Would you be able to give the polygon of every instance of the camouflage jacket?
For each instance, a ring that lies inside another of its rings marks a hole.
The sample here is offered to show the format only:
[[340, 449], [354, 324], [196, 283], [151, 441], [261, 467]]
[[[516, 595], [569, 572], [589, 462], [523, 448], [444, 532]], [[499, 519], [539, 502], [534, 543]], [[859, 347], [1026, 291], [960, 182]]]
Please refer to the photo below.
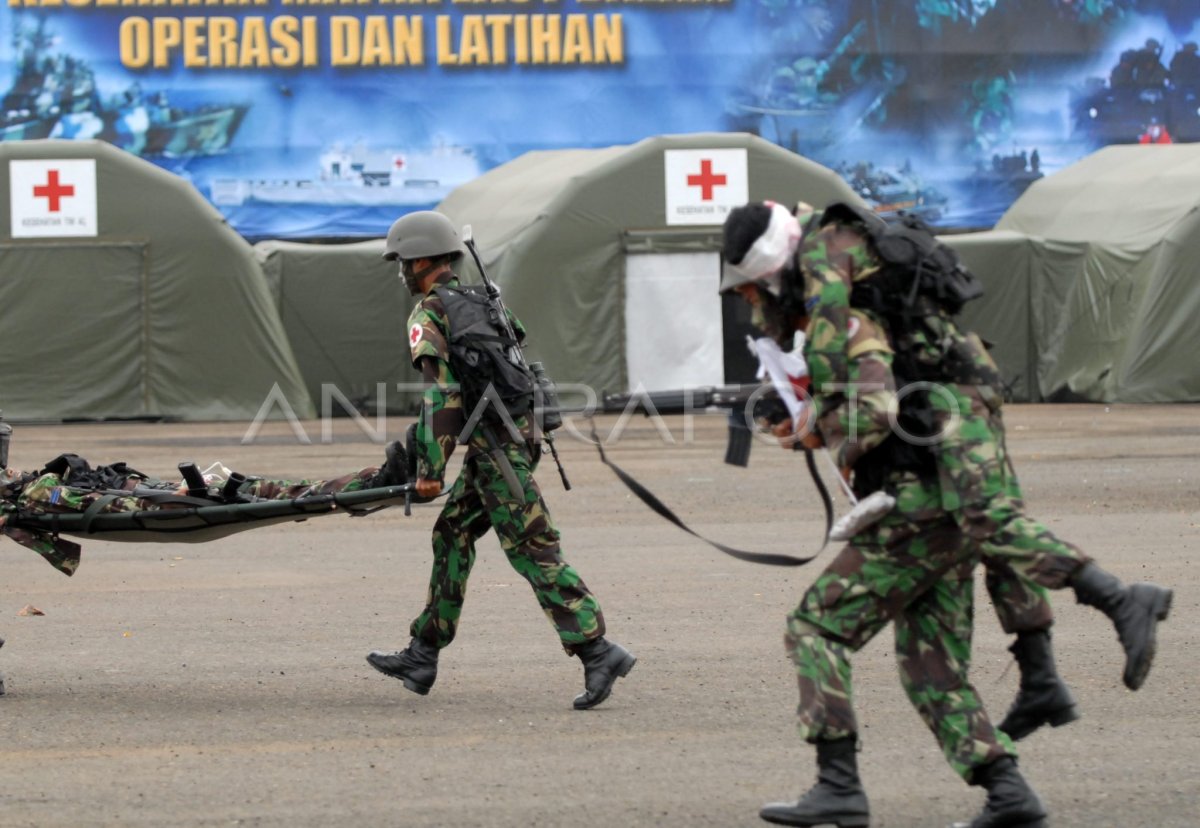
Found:
[[[91, 503], [59, 503], [61, 482], [57, 475], [26, 472], [5, 468], [0, 471], [0, 532], [14, 541], [36, 552], [56, 569], [69, 576], [74, 574], [81, 562], [81, 546], [55, 534], [14, 525], [15, 519], [23, 510], [46, 511], [67, 511], [84, 509]], [[48, 509], [41, 507], [48, 504]]]
[[827, 386], [818, 403], [814, 397], [815, 411], [819, 412], [818, 429], [825, 444], [834, 455], [839, 467], [852, 468], [868, 452], [877, 447], [889, 436], [897, 409], [896, 387], [891, 368], [893, 357], [884, 328], [867, 313], [851, 309], [849, 317], [846, 353], [847, 383], [836, 389]]
[[[798, 260], [805, 282], [805, 306], [809, 317], [805, 354], [815, 394], [818, 399], [828, 386], [847, 383], [849, 375], [847, 349], [853, 284], [879, 272], [882, 266], [860, 224], [833, 221], [805, 238]], [[895, 371], [902, 382], [921, 380], [952, 382], [967, 385], [1000, 385], [998, 370], [977, 335], [962, 332], [952, 318], [929, 300], [919, 296], [915, 316], [909, 315], [910, 324], [891, 324], [881, 319], [895, 354]]]
[[[424, 393], [417, 431], [417, 473], [420, 478], [443, 481], [448, 461], [469, 421], [470, 412], [465, 411], [464, 399], [451, 368], [449, 343], [450, 331], [444, 302], [434, 291], [438, 287], [459, 285], [458, 277], [450, 270], [435, 281], [430, 290], [414, 308], [408, 320], [408, 340], [412, 365], [420, 371], [429, 383]], [[476, 426], [465, 441], [468, 446], [468, 457], [490, 448], [483, 427]], [[518, 417], [513, 422], [525, 440], [533, 433], [528, 417]], [[525, 330], [519, 320], [509, 312], [509, 319], [519, 341], [525, 337]], [[493, 428], [493, 434], [499, 444], [512, 440], [505, 428]], [[433, 369], [423, 365], [421, 360], [428, 360]]]

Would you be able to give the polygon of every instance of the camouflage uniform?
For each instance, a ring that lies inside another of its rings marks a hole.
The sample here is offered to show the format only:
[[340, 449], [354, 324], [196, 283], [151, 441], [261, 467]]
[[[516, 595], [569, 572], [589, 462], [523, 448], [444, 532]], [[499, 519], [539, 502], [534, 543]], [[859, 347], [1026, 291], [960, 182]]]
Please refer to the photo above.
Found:
[[[895, 346], [904, 359], [897, 372], [908, 382], [946, 376], [947, 370], [958, 375], [935, 381], [938, 387], [928, 391], [934, 414], [934, 433], [942, 436], [934, 445], [943, 506], [967, 536], [980, 543], [989, 592], [1004, 630], [1012, 633], [1046, 629], [1054, 619], [1045, 588], [1063, 588], [1068, 576], [1088, 561], [1081, 551], [1055, 538], [1046, 528], [1024, 516], [1019, 487], [1006, 453], [1000, 406], [998, 371], [977, 336], [961, 332], [951, 318], [924, 297], [918, 297], [921, 324], [891, 329]], [[881, 268], [860, 226], [835, 221], [806, 236], [800, 258], [806, 282], [806, 304], [809, 314], [809, 368], [814, 386], [847, 381], [846, 343], [850, 316], [851, 283], [870, 277]]]
[[[974, 769], [1015, 753], [1008, 737], [993, 727], [968, 677], [973, 611], [973, 570], [977, 554], [945, 511], [937, 483], [911, 470], [884, 468], [884, 480], [897, 499], [895, 507], [881, 521], [857, 534], [817, 578], [788, 619], [786, 646], [796, 667], [800, 692], [799, 733], [807, 742], [820, 743], [853, 737], [859, 732], [852, 707], [849, 654], [861, 648], [891, 620], [895, 627], [895, 646], [902, 682], [913, 705], [936, 736], [950, 765], [968, 780]], [[824, 440], [841, 465], [862, 467], [891, 435], [890, 416], [896, 405], [895, 384], [891, 372], [892, 354], [881, 325], [868, 314], [851, 310], [848, 338], [844, 338], [847, 378], [855, 387], [854, 394], [816, 384], [813, 401]]]
[[[69, 576], [77, 570], [81, 556], [81, 545], [54, 534], [11, 524], [11, 519], [19, 513], [34, 514], [80, 514], [101, 500], [96, 513], [116, 513], [192, 507], [194, 503], [171, 502], [170, 494], [187, 495], [187, 483], [130, 477], [122, 487], [130, 494], [114, 496], [119, 490], [64, 484], [58, 474], [20, 471], [5, 469], [0, 471], [0, 531], [11, 539], [35, 551], [61, 572]], [[328, 480], [283, 480], [254, 477], [239, 487], [239, 495], [265, 500], [290, 500], [318, 495], [358, 491], [372, 487], [377, 471], [376, 467], [368, 467], [351, 474]], [[165, 497], [146, 497], [133, 493], [135, 486], [160, 490]]]
[[[454, 639], [475, 554], [475, 541], [493, 528], [512, 567], [527, 581], [569, 655], [606, 632], [601, 607], [575, 570], [561, 558], [560, 538], [533, 474], [541, 453], [533, 443], [529, 419], [521, 416], [512, 422], [519, 434], [513, 435], [504, 427], [477, 424], [468, 436], [466, 458], [433, 529], [433, 565], [425, 608], [409, 627], [412, 637], [442, 649]], [[469, 414], [450, 367], [449, 328], [444, 303], [433, 289], [459, 284], [450, 271], [439, 277], [408, 319], [410, 352], [413, 364], [432, 382], [426, 392], [417, 431], [417, 477], [441, 482], [457, 439], [467, 425]], [[496, 452], [503, 452], [523, 491], [514, 494], [507, 482]], [[525, 335], [519, 321], [509, 315], [519, 339]]]

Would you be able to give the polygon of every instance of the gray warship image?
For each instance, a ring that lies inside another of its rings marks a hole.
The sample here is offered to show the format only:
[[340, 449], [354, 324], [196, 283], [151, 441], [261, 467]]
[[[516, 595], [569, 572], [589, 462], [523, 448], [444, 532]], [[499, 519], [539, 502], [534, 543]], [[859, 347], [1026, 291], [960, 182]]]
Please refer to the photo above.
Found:
[[350, 146], [334, 145], [320, 154], [318, 161], [319, 171], [314, 177], [281, 179], [217, 179], [212, 182], [211, 200], [220, 206], [237, 206], [249, 202], [287, 204], [349, 205], [366, 207], [381, 206], [420, 206], [438, 203], [454, 188], [475, 178], [483, 172], [472, 148], [438, 141], [430, 148], [401, 150], [395, 149], [372, 149], [361, 143]]
[[54, 49], [57, 39], [47, 31], [44, 17], [34, 27], [13, 24], [13, 83], [0, 102], [0, 141], [48, 138], [104, 140], [139, 156], [184, 157], [219, 153], [229, 146], [249, 109], [247, 105], [209, 105], [188, 109], [173, 106], [164, 92], [145, 93], [136, 82], [106, 100], [99, 92], [94, 72], [86, 61]]

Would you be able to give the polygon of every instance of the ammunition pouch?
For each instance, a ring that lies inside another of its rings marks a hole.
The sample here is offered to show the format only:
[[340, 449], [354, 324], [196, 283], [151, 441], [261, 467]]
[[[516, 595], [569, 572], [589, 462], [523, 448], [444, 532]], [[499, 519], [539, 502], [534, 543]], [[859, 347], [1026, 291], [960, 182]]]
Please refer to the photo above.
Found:
[[538, 426], [542, 432], [551, 432], [561, 427], [563, 422], [557, 388], [552, 379], [546, 374], [543, 363], [539, 361], [530, 363], [529, 368], [535, 380], [534, 407], [534, 413]]

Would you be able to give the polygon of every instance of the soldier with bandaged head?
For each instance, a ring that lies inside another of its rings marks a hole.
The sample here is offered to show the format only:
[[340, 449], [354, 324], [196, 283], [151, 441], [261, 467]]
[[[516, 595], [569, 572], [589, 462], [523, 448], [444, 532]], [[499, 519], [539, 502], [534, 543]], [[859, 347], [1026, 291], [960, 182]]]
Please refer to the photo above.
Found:
[[[1017, 769], [1012, 741], [1047, 723], [1057, 726], [1078, 718], [1074, 699], [1055, 671], [1048, 630], [1053, 617], [1044, 589], [1072, 586], [1080, 602], [1098, 607], [1113, 620], [1126, 653], [1125, 682], [1134, 690], [1144, 681], [1154, 652], [1155, 624], [1168, 614], [1171, 592], [1147, 583], [1128, 588], [1027, 516], [1004, 449], [997, 370], [977, 336], [961, 333], [953, 319], [956, 303], [972, 296], [966, 276], [947, 263], [932, 290], [895, 290], [897, 238], [876, 215], [849, 205], [830, 205], [819, 215], [791, 224], [780, 205], [767, 203], [734, 210], [725, 226], [727, 267], [742, 271], [740, 283], [726, 285], [767, 309], [782, 296], [805, 328], [804, 354], [813, 387], [808, 419], [796, 430], [808, 446], [830, 445], [860, 496], [881, 488], [895, 497], [895, 506], [878, 523], [862, 530], [812, 585], [788, 620], [787, 646], [800, 678], [800, 735], [817, 746], [818, 783], [797, 802], [768, 804], [760, 814], [769, 821], [795, 825], [866, 825], [868, 808], [854, 762], [858, 731], [850, 706], [849, 656], [892, 620], [903, 684], [954, 768], [970, 783], [987, 789], [987, 803], [970, 826], [1041, 825], [1046, 811]], [[989, 590], [1004, 629], [1018, 635], [1012, 649], [1021, 669], [1021, 691], [1001, 726], [993, 727], [966, 675], [972, 613], [972, 571], [982, 556]], [[927, 257], [946, 255], [919, 226], [910, 223], [900, 236], [925, 244]], [[758, 242], [775, 253], [755, 264]], [[916, 284], [910, 271], [903, 287]]]

